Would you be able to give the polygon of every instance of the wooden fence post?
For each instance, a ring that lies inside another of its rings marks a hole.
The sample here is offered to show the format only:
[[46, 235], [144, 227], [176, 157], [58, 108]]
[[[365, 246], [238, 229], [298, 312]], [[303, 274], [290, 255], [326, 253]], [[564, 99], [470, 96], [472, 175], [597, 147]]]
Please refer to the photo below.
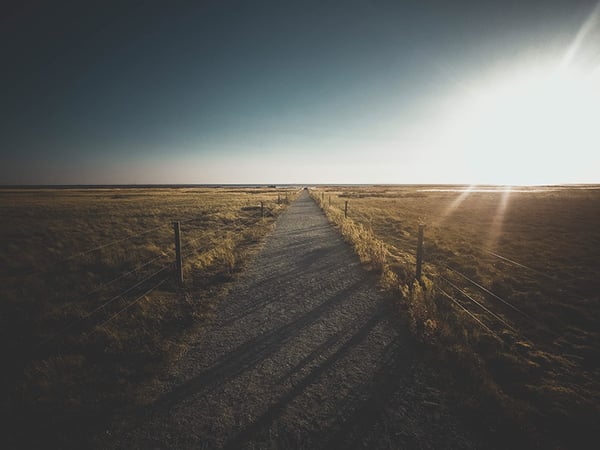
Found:
[[416, 262], [416, 280], [421, 281], [422, 270], [423, 252], [424, 230], [425, 224], [419, 224], [418, 235], [417, 249]]
[[329, 206], [331, 206], [331, 195], [329, 195]]
[[281, 197], [279, 192], [278, 194], [278, 198], [277, 203], [280, 204], [281, 204]]
[[176, 261], [177, 279], [179, 284], [183, 284], [182, 256], [181, 253], [181, 239], [180, 222], [173, 222], [174, 228], [175, 244], [176, 256]]
[[344, 210], [345, 218], [347, 218], [348, 205], [348, 201], [346, 199], [345, 203], [345, 207]]
[[262, 200], [260, 203], [261, 217], [264, 217], [264, 204]]

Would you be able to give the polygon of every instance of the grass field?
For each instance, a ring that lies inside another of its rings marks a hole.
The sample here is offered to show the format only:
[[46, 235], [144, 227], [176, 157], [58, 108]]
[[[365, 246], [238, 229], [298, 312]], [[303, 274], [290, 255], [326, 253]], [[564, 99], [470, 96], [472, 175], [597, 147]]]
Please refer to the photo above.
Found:
[[[465, 390], [473, 390], [473, 398], [462, 399], [481, 412], [491, 403], [498, 403], [529, 433], [536, 433], [541, 442], [556, 442], [558, 446], [575, 445], [592, 436], [600, 418], [600, 264], [597, 259], [600, 252], [600, 188], [593, 186], [500, 189], [492, 187], [430, 186], [323, 187], [312, 190], [312, 195], [357, 249], [364, 262], [382, 271], [382, 283], [396, 293], [417, 337], [437, 348], [441, 364], [455, 369], [461, 374]], [[422, 286], [413, 282], [418, 223], [425, 223], [424, 276]], [[346, 200], [348, 204], [348, 220], [343, 213]]]
[[[222, 297], [228, 284], [247, 262], [296, 191], [270, 188], [146, 188], [100, 189], [0, 189], [0, 209], [3, 219], [0, 225], [0, 281], [2, 288], [0, 323], [2, 353], [5, 357], [2, 374], [3, 416], [18, 446], [74, 446], [82, 436], [102, 426], [113, 413], [127, 406], [143, 406], [154, 399], [154, 384], [163, 365], [186, 351], [185, 336], [210, 316], [217, 300]], [[181, 222], [184, 282], [181, 287], [176, 280], [173, 221]], [[260, 201], [264, 206], [264, 218], [261, 214]]]
[[[155, 398], [161, 367], [186, 352], [186, 337], [210, 318], [216, 303], [259, 245], [295, 191], [260, 188], [130, 188], [122, 189], [0, 189], [1, 233], [0, 249], [2, 294], [0, 321], [2, 353], [7, 356], [2, 374], [3, 414], [16, 442], [71, 447], [88, 433], [97, 432], [116, 410], [147, 405]], [[352, 243], [365, 263], [382, 274], [382, 284], [399, 299], [400, 313], [406, 316], [415, 336], [432, 349], [441, 366], [452, 370], [468, 414], [476, 410], [475, 424], [500, 427], [507, 416], [542, 443], [556, 442], [558, 447], [576, 446], [592, 434], [600, 416], [600, 263], [600, 188], [501, 189], [437, 186], [375, 187], [329, 187], [311, 190], [313, 196]], [[425, 223], [425, 259], [423, 284], [413, 283], [417, 229], [420, 222]], [[173, 221], [181, 221], [185, 284], [179, 286], [175, 279]], [[348, 218], [344, 219], [344, 201], [348, 201]], [[494, 417], [500, 407], [505, 415]]]

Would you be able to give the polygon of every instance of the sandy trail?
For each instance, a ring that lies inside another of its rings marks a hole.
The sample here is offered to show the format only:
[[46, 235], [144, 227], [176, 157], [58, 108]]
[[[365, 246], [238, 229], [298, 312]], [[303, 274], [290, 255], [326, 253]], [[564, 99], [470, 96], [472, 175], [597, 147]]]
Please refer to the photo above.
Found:
[[362, 268], [356, 255], [333, 228], [305, 190], [279, 219], [276, 228], [251, 266], [221, 304], [216, 318], [198, 338], [196, 344], [173, 370], [164, 388], [165, 393], [142, 418], [113, 429], [100, 447], [118, 448], [468, 448], [481, 447], [455, 418], [442, 392], [427, 385], [427, 367], [420, 360], [416, 348], [391, 311], [389, 302], [377, 290], [376, 279]]

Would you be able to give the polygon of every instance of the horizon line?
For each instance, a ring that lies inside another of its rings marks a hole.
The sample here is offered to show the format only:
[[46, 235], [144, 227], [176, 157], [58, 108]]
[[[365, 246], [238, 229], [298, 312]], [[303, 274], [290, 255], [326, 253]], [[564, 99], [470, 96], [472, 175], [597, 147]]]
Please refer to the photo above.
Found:
[[138, 183], [133, 183], [127, 184], [119, 183], [95, 184], [66, 183], [62, 184], [0, 184], [0, 189], [71, 189], [84, 188], [91, 189], [124, 188], [170, 188], [203, 187], [213, 188], [222, 187], [269, 187], [273, 188], [290, 187], [331, 186], [407, 186], [451, 186], [514, 187], [531, 188], [538, 187], [600, 187], [600, 183], [566, 183], [522, 184], [475, 183]]

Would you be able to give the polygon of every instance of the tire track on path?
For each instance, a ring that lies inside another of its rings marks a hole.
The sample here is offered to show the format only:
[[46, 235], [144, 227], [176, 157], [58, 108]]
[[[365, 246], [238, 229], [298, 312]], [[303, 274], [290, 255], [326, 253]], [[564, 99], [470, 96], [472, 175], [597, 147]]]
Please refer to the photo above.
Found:
[[330, 224], [312, 199], [305, 190], [279, 219], [274, 231], [252, 265], [219, 306], [216, 318], [198, 338], [198, 342], [173, 369], [171, 377], [165, 384], [164, 393], [134, 428], [112, 429], [112, 434], [100, 445], [104, 448], [276, 448], [481, 448], [455, 419], [441, 392], [427, 385], [426, 368], [420, 360], [413, 344], [392, 312], [389, 303], [376, 288], [376, 279], [362, 268], [357, 257]]

